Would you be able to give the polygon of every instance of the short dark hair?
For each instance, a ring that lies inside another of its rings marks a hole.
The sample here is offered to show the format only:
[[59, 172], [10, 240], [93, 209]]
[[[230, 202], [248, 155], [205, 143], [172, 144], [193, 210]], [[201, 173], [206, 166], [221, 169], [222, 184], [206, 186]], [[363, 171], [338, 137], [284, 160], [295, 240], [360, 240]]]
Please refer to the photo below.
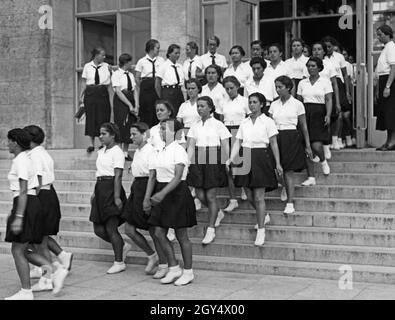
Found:
[[320, 72], [324, 70], [324, 66], [323, 62], [320, 58], [316, 57], [310, 57], [307, 63], [306, 62], [306, 67], [309, 63], [310, 62], [314, 62], [317, 64], [317, 68], [318, 67]]
[[235, 49], [239, 50], [240, 53], [243, 58], [246, 54], [245, 51], [242, 46], [238, 45], [236, 45], [232, 47], [229, 52], [229, 55], [231, 55], [233, 50]]
[[220, 45], [220, 39], [216, 36], [214, 35], [210, 37], [207, 39], [207, 45], [209, 41], [212, 40], [216, 41], [217, 47], [221, 46]]
[[251, 59], [250, 64], [251, 67], [256, 64], [260, 64], [263, 68], [264, 69], [268, 68], [267, 67], [267, 64], [265, 60], [263, 58], [259, 57], [255, 57]]
[[324, 43], [328, 42], [332, 44], [333, 46], [337, 46], [339, 45], [338, 41], [333, 37], [331, 36], [327, 36], [323, 38], [322, 41]]
[[218, 75], [218, 80], [220, 80], [221, 79], [223, 75], [221, 67], [220, 67], [217, 65], [212, 65], [208, 66], [205, 70], [205, 74], [207, 77], [208, 69], [212, 68], [215, 69]]
[[187, 45], [188, 46], [192, 49], [196, 51], [195, 52], [197, 55], [199, 52], [199, 48], [196, 42], [192, 41], [190, 42], [188, 42]]
[[183, 124], [179, 121], [175, 119], [169, 119], [161, 121], [161, 125], [163, 123], [168, 124], [168, 123], [172, 124], [169, 126], [174, 129], [174, 133], [176, 134], [181, 131], [184, 127]]
[[45, 136], [43, 129], [35, 125], [29, 125], [31, 126], [27, 126], [22, 130], [24, 130], [31, 136], [31, 140], [32, 142], [37, 144], [40, 145], [44, 142]]
[[379, 30], [383, 33], [388, 36], [392, 39], [394, 38], [393, 30], [389, 25], [385, 24], [382, 25], [377, 28], [377, 32]]
[[295, 42], [299, 42], [302, 46], [303, 47], [305, 47], [305, 43], [303, 39], [299, 38], [296, 38], [292, 40], [291, 43], [291, 49], [292, 47]]
[[212, 115], [215, 111], [216, 107], [211, 97], [207, 96], [201, 96], [203, 97], [199, 97], [197, 101], [199, 102], [200, 101], [205, 101], [208, 105], [211, 110], [210, 112]]
[[148, 53], [154, 49], [157, 44], [159, 44], [159, 41], [154, 39], [151, 39], [147, 41], [146, 44], [145, 48], [145, 52]]
[[198, 79], [194, 78], [192, 78], [188, 80], [185, 82], [185, 86], [186, 88], [188, 84], [192, 84], [192, 83], [196, 84], [197, 87], [200, 94], [202, 91], [202, 87], [201, 83]]
[[294, 86], [293, 81], [287, 76], [281, 76], [277, 78], [276, 77], [275, 82], [279, 82], [283, 84], [289, 91], [290, 92], [291, 92]]
[[312, 44], [312, 49], [313, 49], [315, 45], [321, 45], [322, 49], [323, 48], [325, 56], [326, 54], [327, 56], [328, 50], [327, 52], [327, 48], [324, 43], [325, 42], [319, 41], [317, 41]]
[[17, 143], [20, 148], [24, 151], [29, 150], [30, 148], [30, 144], [32, 140], [32, 138], [28, 132], [27, 131], [20, 128], [16, 128], [11, 130], [7, 133], [7, 138], [12, 141]]
[[258, 45], [263, 49], [264, 49], [264, 45], [263, 41], [259, 40], [254, 40], [256, 41], [252, 41], [250, 47], [253, 47], [254, 45]]
[[126, 53], [119, 55], [119, 67], [121, 67], [121, 69], [124, 65], [133, 60], [132, 56], [130, 54]]
[[120, 133], [119, 127], [114, 123], [113, 123], [107, 122], [109, 123], [104, 123], [99, 127], [104, 129], [112, 136], [114, 136], [114, 141], [117, 143], [119, 143], [121, 138]]
[[257, 92], [252, 94], [249, 97], [250, 100], [252, 97], [256, 97], [263, 106], [264, 108], [266, 105], [267, 101], [265, 97], [262, 93]]
[[175, 111], [173, 105], [167, 100], [157, 100], [155, 103], [155, 109], [159, 104], [163, 104], [167, 109], [170, 113], [170, 118], [175, 118]]
[[240, 88], [241, 86], [240, 81], [234, 76], [228, 76], [226, 77], [225, 77], [223, 81], [223, 85], [224, 85], [228, 82], [230, 82], [234, 84], [237, 88]]
[[150, 130], [149, 125], [144, 122], [137, 122], [133, 124], [132, 123], [131, 128], [135, 128], [136, 129], [142, 134]]
[[304, 47], [304, 49], [307, 49], [309, 53], [310, 56], [312, 54], [312, 50], [310, 46], [307, 44], [305, 44]]
[[103, 51], [105, 52], [105, 49], [102, 47], [98, 47], [94, 48], [91, 52], [91, 60], [94, 60], [95, 57]]
[[171, 53], [173, 53], [174, 50], [179, 49], [180, 49], [180, 46], [176, 44], [171, 44], [168, 48], [167, 52], [166, 57], [169, 58]]
[[277, 47], [280, 52], [280, 53], [284, 53], [284, 48], [281, 44], [277, 43], [274, 43], [270, 45], [269, 48], [270, 49], [272, 47]]

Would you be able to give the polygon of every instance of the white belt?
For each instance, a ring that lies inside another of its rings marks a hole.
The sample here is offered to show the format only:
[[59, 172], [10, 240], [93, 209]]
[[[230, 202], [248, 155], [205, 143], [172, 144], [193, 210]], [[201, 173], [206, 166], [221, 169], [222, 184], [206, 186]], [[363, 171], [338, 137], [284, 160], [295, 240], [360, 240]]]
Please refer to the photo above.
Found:
[[42, 190], [51, 190], [51, 185], [53, 184], [47, 184], [49, 185], [45, 185], [40, 188]]
[[223, 122], [225, 123], [225, 126], [240, 126], [241, 122], [227, 121]]
[[277, 128], [279, 130], [295, 130], [297, 129], [296, 126], [292, 125], [278, 125]]
[[252, 149], [264, 148], [268, 148], [268, 145], [264, 143], [256, 144], [244, 144], [243, 142], [242, 147]]
[[[36, 196], [36, 194], [37, 194], [35, 189], [31, 189], [27, 191], [27, 195], [31, 195]], [[12, 191], [13, 193], [13, 198], [19, 197], [20, 195], [20, 191]]]

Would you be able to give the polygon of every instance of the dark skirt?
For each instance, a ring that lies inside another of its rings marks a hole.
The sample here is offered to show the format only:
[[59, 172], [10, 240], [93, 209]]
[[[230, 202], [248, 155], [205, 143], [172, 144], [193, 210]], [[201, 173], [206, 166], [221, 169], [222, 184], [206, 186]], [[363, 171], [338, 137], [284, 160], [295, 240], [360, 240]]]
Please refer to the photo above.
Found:
[[[174, 190], [168, 194], [160, 204], [152, 207], [151, 213], [148, 222], [150, 225], [176, 229], [185, 228], [189, 228], [197, 225], [195, 204], [192, 196], [187, 184], [184, 180], [178, 185]], [[156, 182], [154, 194], [159, 192], [166, 187], [167, 183], [162, 183]]]
[[221, 158], [222, 153], [220, 147], [196, 147], [194, 155], [194, 163], [190, 164], [187, 180], [188, 185], [200, 189], [207, 190], [215, 188], [228, 187], [228, 181], [226, 171], [226, 155]]
[[295, 86], [295, 92], [299, 91], [298, 90], [299, 85], [302, 80], [303, 79], [299, 79], [293, 78], [293, 79]]
[[342, 113], [343, 112], [348, 112], [352, 110], [352, 106], [350, 105], [348, 101], [347, 96], [346, 84], [343, 82], [342, 82], [340, 78], [337, 78], [337, 82], [339, 91], [339, 96], [341, 108]]
[[84, 104], [86, 109], [86, 117], [85, 136], [98, 137], [100, 136], [100, 126], [104, 123], [110, 122], [111, 112], [111, 106], [107, 86], [87, 86], [85, 92], [84, 100]]
[[325, 104], [315, 104], [305, 103], [306, 115], [306, 119], [310, 140], [310, 142], [319, 142], [328, 143], [330, 140], [330, 133], [329, 128], [325, 126], [326, 107]]
[[139, 229], [148, 230], [150, 226], [148, 223], [149, 216], [144, 213], [143, 207], [143, 203], [145, 196], [146, 189], [148, 181], [148, 176], [143, 178], [135, 178], [135, 179], [131, 187], [130, 195], [124, 207], [122, 218], [129, 224], [134, 226]]
[[[124, 222], [121, 218], [122, 213], [115, 204], [114, 199], [114, 179], [111, 180], [107, 180], [97, 181], [94, 192], [95, 197], [92, 203], [91, 211], [89, 220], [94, 223], [104, 225], [109, 218], [114, 217], [119, 217], [119, 226]], [[125, 206], [126, 199], [126, 195], [122, 186], [120, 198]]]
[[57, 194], [52, 184], [50, 190], [41, 190], [38, 196], [41, 204], [42, 210], [44, 215], [43, 226], [43, 236], [53, 236], [58, 234], [59, 230], [59, 225], [61, 217], [61, 213], [59, 201]]
[[[123, 102], [121, 100], [115, 92], [113, 101], [114, 115], [114, 120], [115, 124], [119, 127], [120, 133], [120, 143], [125, 143], [129, 144], [133, 142], [130, 138], [130, 131], [131, 125], [137, 121], [137, 119], [134, 115], [130, 113], [129, 107]], [[135, 107], [135, 102], [133, 92], [124, 91], [123, 93], [132, 104]]]
[[40, 201], [37, 196], [29, 195], [28, 194], [26, 208], [24, 214], [22, 232], [17, 235], [11, 232], [11, 223], [15, 220], [16, 216], [16, 212], [18, 203], [18, 197], [13, 199], [13, 207], [10, 215], [7, 221], [6, 233], [5, 242], [26, 243], [39, 244], [42, 242], [43, 234], [43, 221], [44, 215], [41, 206]]
[[232, 173], [234, 176], [234, 182], [236, 187], [245, 187], [250, 189], [265, 188], [267, 193], [268, 192], [278, 189], [278, 183], [275, 168], [275, 160], [269, 148], [243, 148], [243, 165], [238, 168], [232, 168]]
[[395, 81], [392, 83], [390, 96], [388, 98], [384, 98], [383, 94], [388, 79], [388, 75], [384, 76], [379, 76], [379, 97], [378, 102], [376, 108], [377, 120], [376, 125], [376, 129], [382, 131], [391, 130], [395, 130]]
[[297, 130], [279, 130], [278, 143], [279, 148], [281, 165], [284, 171], [285, 172], [289, 171], [300, 172], [306, 169], [306, 154], [304, 148], [304, 141], [301, 133]]
[[181, 88], [170, 88], [162, 87], [162, 99], [170, 102], [174, 109], [174, 114], [177, 115], [181, 104], [185, 102], [183, 94]]
[[229, 139], [229, 143], [230, 151], [231, 153], [231, 150], [236, 140], [236, 138], [239, 128], [239, 126], [226, 126], [228, 130], [232, 135], [232, 137], [233, 138]]
[[155, 79], [144, 79], [141, 83], [140, 88], [140, 92], [139, 101], [140, 105], [139, 114], [140, 121], [146, 123], [150, 128], [158, 124], [159, 122], [156, 115], [155, 103], [159, 98], [156, 92], [155, 87]]

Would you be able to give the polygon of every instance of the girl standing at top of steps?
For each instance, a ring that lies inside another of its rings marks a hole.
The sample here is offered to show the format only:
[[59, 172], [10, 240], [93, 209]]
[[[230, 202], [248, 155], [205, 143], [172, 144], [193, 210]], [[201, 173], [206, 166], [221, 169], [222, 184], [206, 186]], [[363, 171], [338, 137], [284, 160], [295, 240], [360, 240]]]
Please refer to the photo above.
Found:
[[[155, 236], [159, 241], [168, 261], [169, 270], [164, 278], [160, 279], [162, 284], [168, 284], [173, 283], [177, 286], [186, 285], [193, 281], [194, 277], [192, 267], [192, 245], [188, 237], [187, 229], [196, 225], [196, 212], [193, 198], [186, 182], [188, 167], [188, 156], [184, 148], [178, 143], [177, 138], [183, 131], [181, 123], [174, 119], [170, 119], [161, 122], [161, 135], [162, 139], [165, 143], [165, 147], [157, 153], [156, 157], [152, 158], [149, 164], [150, 174], [149, 180], [143, 206], [144, 211], [150, 211], [149, 224], [155, 226]], [[180, 246], [184, 264], [184, 270], [181, 269], [176, 259], [173, 247], [166, 235], [168, 228], [173, 228]]]
[[[165, 256], [154, 233], [154, 227], [148, 224], [148, 220], [149, 216], [143, 211], [143, 202], [146, 195], [149, 176], [149, 168], [148, 164], [150, 159], [155, 156], [157, 152], [151, 144], [147, 143], [149, 136], [149, 128], [147, 124], [143, 123], [136, 123], [131, 126], [131, 136], [132, 140], [137, 146], [131, 166], [133, 178], [130, 195], [124, 208], [122, 216], [126, 222], [125, 229], [125, 233], [148, 255], [148, 262], [145, 270], [146, 274], [151, 274], [159, 261], [159, 267], [153, 278], [160, 279], [166, 275], [167, 267], [167, 261]], [[154, 242], [156, 252], [151, 248], [146, 239], [137, 229], [148, 230]], [[128, 249], [124, 251], [125, 255], [131, 247], [128, 243]], [[126, 259], [126, 254], [124, 258]]]
[[124, 204], [126, 201], [126, 195], [122, 185], [122, 176], [125, 163], [125, 157], [122, 150], [118, 144], [120, 140], [120, 135], [118, 127], [112, 123], [106, 123], [101, 125], [100, 132], [100, 139], [104, 147], [98, 151], [98, 155], [96, 163], [97, 170], [96, 175], [97, 180], [94, 192], [91, 198], [91, 210], [89, 220], [94, 224], [94, 233], [103, 240], [112, 244], [115, 256], [115, 261], [113, 265], [107, 272], [107, 274], [114, 274], [124, 271], [126, 268], [123, 255], [124, 242], [117, 228], [123, 223], [121, 215]]
[[[243, 154], [241, 159], [244, 164], [240, 167], [234, 167], [232, 171], [235, 176], [235, 185], [238, 187], [244, 187], [249, 201], [256, 210], [257, 215], [258, 229], [255, 246], [263, 246], [265, 239], [265, 217], [266, 213], [265, 196], [265, 192], [269, 192], [278, 188], [278, 183], [276, 175], [276, 169], [280, 177], [284, 173], [280, 163], [280, 157], [277, 142], [278, 131], [273, 120], [262, 113], [266, 103], [265, 97], [259, 93], [254, 93], [249, 98], [249, 107], [252, 114], [242, 122], [236, 136], [236, 140], [233, 146], [230, 159], [226, 163], [228, 168], [233, 164], [238, 164], [239, 151], [242, 146]], [[275, 160], [274, 164], [272, 153], [268, 150], [271, 146]]]
[[[36, 190], [39, 198], [44, 216], [42, 221], [43, 227], [43, 240], [41, 244], [38, 248], [38, 252], [45, 257], [48, 261], [52, 261], [50, 250], [54, 253], [61, 263], [58, 267], [58, 273], [63, 273], [62, 278], [66, 277], [72, 265], [73, 253], [65, 252], [51, 236], [56, 236], [59, 231], [59, 226], [61, 217], [60, 206], [57, 194], [54, 188], [53, 184], [55, 180], [54, 165], [53, 159], [41, 144], [44, 142], [45, 134], [41, 128], [34, 125], [24, 127], [25, 131], [29, 133], [32, 138], [31, 145], [31, 149], [29, 155], [34, 164], [37, 174], [39, 185]], [[33, 287], [33, 291], [45, 291], [54, 289], [51, 279], [42, 276], [42, 269], [39, 267], [35, 267], [30, 274], [32, 278], [40, 278], [39, 282]], [[62, 282], [55, 288], [55, 294], [59, 289], [59, 285], [62, 286]]]

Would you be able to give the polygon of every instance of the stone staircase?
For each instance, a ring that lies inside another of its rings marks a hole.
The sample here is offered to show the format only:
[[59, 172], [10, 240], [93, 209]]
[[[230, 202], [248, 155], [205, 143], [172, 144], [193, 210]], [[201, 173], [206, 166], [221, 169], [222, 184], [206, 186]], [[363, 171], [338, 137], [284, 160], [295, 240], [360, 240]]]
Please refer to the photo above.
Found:
[[[381, 283], [395, 283], [395, 153], [380, 153], [370, 150], [334, 152], [331, 164], [332, 174], [328, 178], [319, 174], [317, 187], [306, 188], [296, 187], [296, 201], [297, 215], [285, 217], [282, 212], [284, 205], [279, 199], [279, 190], [267, 195], [267, 207], [271, 217], [271, 223], [267, 227], [266, 242], [263, 248], [254, 247], [256, 232], [253, 227], [256, 223], [255, 214], [247, 202], [239, 201], [240, 208], [226, 216], [217, 232], [215, 243], [205, 247], [201, 246], [207, 215], [206, 209], [198, 212], [199, 225], [189, 231], [193, 244], [195, 269], [317, 278], [338, 280], [341, 275], [339, 268], [344, 265], [351, 265], [354, 281]], [[91, 224], [88, 220], [90, 209], [89, 200], [95, 184], [95, 153], [88, 158], [84, 150], [66, 150], [64, 151], [50, 151], [56, 162], [56, 187], [61, 202], [62, 212], [61, 231], [58, 237], [60, 244], [76, 254], [76, 259], [104, 261], [113, 261], [113, 254], [110, 245], [97, 238], [93, 233]], [[2, 152], [0, 163], [0, 241], [4, 239], [6, 217], [11, 208], [11, 196], [6, 179], [10, 164], [9, 156]], [[129, 253], [127, 263], [144, 264], [146, 260], [145, 255], [134, 245], [134, 252]], [[219, 201], [222, 208], [227, 205], [227, 191], [222, 189]], [[124, 179], [124, 189], [130, 191], [130, 175], [125, 170]], [[10, 253], [10, 244], [0, 242], [0, 253]], [[306, 175], [298, 173], [297, 184], [301, 183]], [[179, 246], [175, 244], [176, 252], [180, 253]]]

